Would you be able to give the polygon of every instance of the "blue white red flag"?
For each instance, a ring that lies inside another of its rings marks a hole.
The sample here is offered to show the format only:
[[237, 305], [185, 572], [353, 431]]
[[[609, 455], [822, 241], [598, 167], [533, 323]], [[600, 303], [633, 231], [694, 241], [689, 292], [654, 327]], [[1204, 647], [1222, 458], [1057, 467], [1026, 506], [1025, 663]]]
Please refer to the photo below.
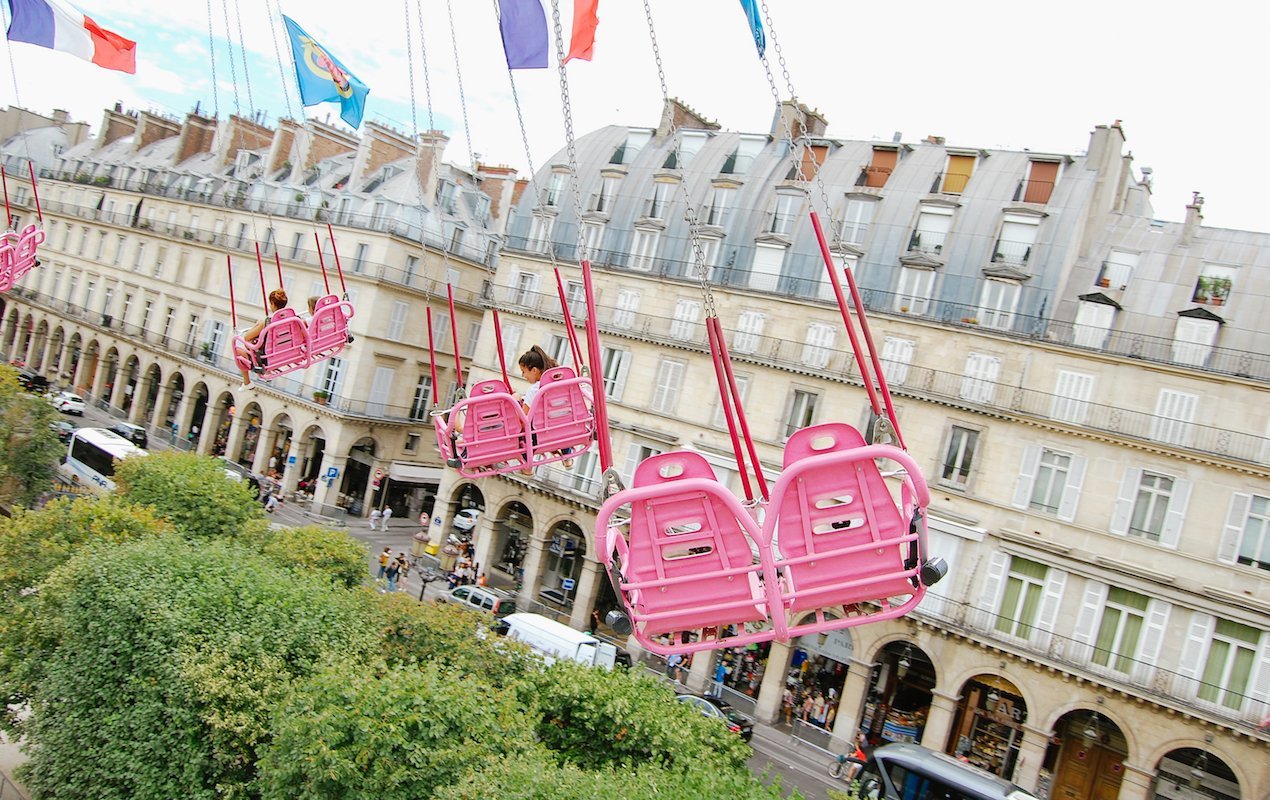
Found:
[[745, 13], [754, 39], [758, 54], [762, 58], [765, 52], [765, 37], [757, 0], [739, 0]]
[[545, 12], [539, 0], [499, 0], [499, 23], [508, 69], [548, 68], [549, 43]]
[[9, 40], [24, 42], [72, 54], [105, 68], [135, 74], [136, 70], [136, 42], [103, 28], [81, 11], [63, 0], [9, 0], [11, 20], [7, 35]]
[[324, 47], [318, 43], [292, 20], [284, 15], [283, 19], [291, 42], [302, 105], [307, 106], [328, 102], [338, 102], [341, 107], [341, 119], [354, 128], [359, 128], [364, 115], [365, 102], [370, 90]]

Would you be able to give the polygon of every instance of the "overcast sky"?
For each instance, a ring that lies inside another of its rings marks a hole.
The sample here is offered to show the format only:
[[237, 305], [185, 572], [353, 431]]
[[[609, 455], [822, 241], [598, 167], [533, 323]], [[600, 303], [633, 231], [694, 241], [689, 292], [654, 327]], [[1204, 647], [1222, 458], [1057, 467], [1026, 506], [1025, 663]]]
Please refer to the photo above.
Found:
[[[1263, 21], [1253, 5], [1225, 0], [1191, 3], [1071, 0], [1050, 4], [984, 1], [910, 0], [904, 4], [811, 0], [768, 0], [774, 31], [768, 30], [768, 53], [782, 98], [790, 94], [773, 46], [780, 44], [797, 96], [827, 116], [831, 137], [918, 141], [929, 135], [945, 136], [949, 145], [1080, 154], [1093, 127], [1121, 119], [1136, 166], [1153, 168], [1156, 217], [1180, 220], [1193, 190], [1203, 193], [1206, 225], [1270, 231], [1264, 187], [1270, 182], [1270, 163], [1255, 140], [1270, 120], [1264, 101]], [[269, 121], [301, 114], [282, 25], [270, 26], [271, 0], [215, 0], [210, 4], [216, 57], [209, 57], [208, 3], [189, 0], [79, 0], [78, 5], [101, 25], [138, 41], [138, 70], [135, 77], [104, 70], [70, 56], [19, 43], [7, 44], [0, 101], [47, 113], [56, 106], [98, 128], [103, 108], [115, 103], [182, 117], [197, 103], [219, 113], [265, 111]], [[434, 123], [451, 136], [446, 158], [463, 164], [470, 160], [456, 78], [461, 73], [473, 150], [486, 162], [528, 166], [495, 20], [494, 0], [453, 0], [453, 37], [446, 0], [289, 0], [280, 6], [371, 88], [366, 116], [407, 133], [429, 126], [417, 7], [421, 2]], [[650, 0], [668, 91], [729, 130], [767, 132], [775, 102], [766, 72], [757, 57], [738, 0]], [[578, 136], [608, 123], [655, 127], [663, 97], [641, 1], [600, 0], [595, 61], [568, 64], [574, 126]], [[555, 68], [515, 73], [533, 165], [540, 168], [564, 143], [563, 117]], [[315, 106], [304, 113], [339, 125], [337, 106]], [[560, 0], [565, 38], [570, 34], [572, 0]], [[406, 7], [409, 14], [413, 60], [407, 54]], [[286, 74], [280, 77], [274, 30]]]

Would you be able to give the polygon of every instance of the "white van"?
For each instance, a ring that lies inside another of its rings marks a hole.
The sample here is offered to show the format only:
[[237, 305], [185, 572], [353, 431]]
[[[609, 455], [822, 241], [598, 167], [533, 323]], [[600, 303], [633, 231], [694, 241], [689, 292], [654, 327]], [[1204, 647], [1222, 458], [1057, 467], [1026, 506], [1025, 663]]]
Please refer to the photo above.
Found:
[[501, 619], [500, 630], [507, 638], [523, 642], [542, 657], [548, 665], [559, 659], [566, 659], [589, 665], [612, 669], [617, 658], [617, 649], [614, 645], [599, 640], [586, 633], [578, 631], [564, 624], [541, 615], [529, 613], [512, 613]]

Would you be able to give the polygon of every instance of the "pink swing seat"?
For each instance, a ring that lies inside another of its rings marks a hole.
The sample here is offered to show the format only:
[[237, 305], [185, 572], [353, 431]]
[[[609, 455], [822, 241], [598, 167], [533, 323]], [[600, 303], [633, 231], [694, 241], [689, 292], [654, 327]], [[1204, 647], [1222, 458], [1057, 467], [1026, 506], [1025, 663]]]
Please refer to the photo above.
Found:
[[595, 437], [594, 415], [589, 398], [590, 382], [584, 378], [579, 378], [571, 367], [557, 366], [544, 372], [540, 379], [540, 389], [533, 399], [527, 415], [531, 450], [530, 463], [536, 466], [573, 458], [589, 448]]
[[235, 361], [241, 368], [258, 373], [261, 380], [268, 381], [297, 370], [305, 369], [309, 365], [307, 328], [292, 308], [283, 308], [271, 315], [270, 319], [254, 342], [247, 342], [241, 335], [234, 338]]
[[[767, 539], [748, 511], [717, 480], [709, 464], [698, 452], [677, 451], [649, 457], [637, 466], [632, 487], [615, 494], [601, 508], [597, 516], [598, 556], [607, 569], [617, 561], [620, 567], [620, 589], [630, 613], [636, 639], [644, 648], [657, 653], [687, 652], [772, 640], [778, 633], [766, 624], [772, 620], [763, 581], [775, 579]], [[628, 542], [614, 516], [629, 503]], [[691, 643], [684, 641], [686, 632], [714, 629], [717, 635]], [[744, 632], [720, 638], [727, 625]], [[670, 643], [657, 638], [670, 634]]]
[[313, 314], [308, 326], [308, 349], [309, 363], [316, 363], [338, 355], [347, 344], [349, 337], [349, 321], [354, 315], [353, 305], [346, 300], [341, 300], [336, 294], [329, 294], [321, 297], [316, 301]]
[[[923, 510], [929, 502], [928, 488], [915, 462], [903, 450], [889, 445], [866, 445], [860, 433], [848, 424], [833, 422], [798, 430], [789, 439], [784, 450], [784, 469], [776, 483], [765, 519], [780, 583], [768, 590], [779, 591], [779, 606], [787, 616], [784, 624], [790, 638], [901, 616], [917, 606], [927, 590], [918, 576], [926, 557]], [[878, 466], [878, 459], [894, 460], [903, 470], [900, 501], [896, 502]], [[795, 623], [808, 612], [815, 612], [811, 622]]]
[[0, 292], [7, 292], [28, 272], [34, 269], [39, 263], [36, 257], [38, 246], [45, 241], [46, 235], [42, 229], [33, 224], [27, 226], [20, 232], [3, 232], [0, 236]]
[[524, 469], [529, 460], [525, 434], [527, 420], [519, 401], [508, 392], [505, 384], [499, 379], [487, 379], [473, 384], [469, 397], [455, 405], [447, 414], [437, 414], [435, 422], [441, 454], [451, 463], [456, 462], [461, 476], [472, 478], [481, 477]]

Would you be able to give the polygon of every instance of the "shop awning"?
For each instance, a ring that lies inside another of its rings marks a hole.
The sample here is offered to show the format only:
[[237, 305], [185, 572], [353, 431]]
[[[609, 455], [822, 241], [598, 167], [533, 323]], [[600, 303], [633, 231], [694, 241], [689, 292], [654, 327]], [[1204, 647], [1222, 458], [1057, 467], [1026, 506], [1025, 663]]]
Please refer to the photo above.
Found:
[[440, 482], [443, 472], [441, 468], [423, 465], [398, 462], [393, 462], [389, 465], [388, 476], [390, 480], [407, 483], [431, 483], [436, 484]]

